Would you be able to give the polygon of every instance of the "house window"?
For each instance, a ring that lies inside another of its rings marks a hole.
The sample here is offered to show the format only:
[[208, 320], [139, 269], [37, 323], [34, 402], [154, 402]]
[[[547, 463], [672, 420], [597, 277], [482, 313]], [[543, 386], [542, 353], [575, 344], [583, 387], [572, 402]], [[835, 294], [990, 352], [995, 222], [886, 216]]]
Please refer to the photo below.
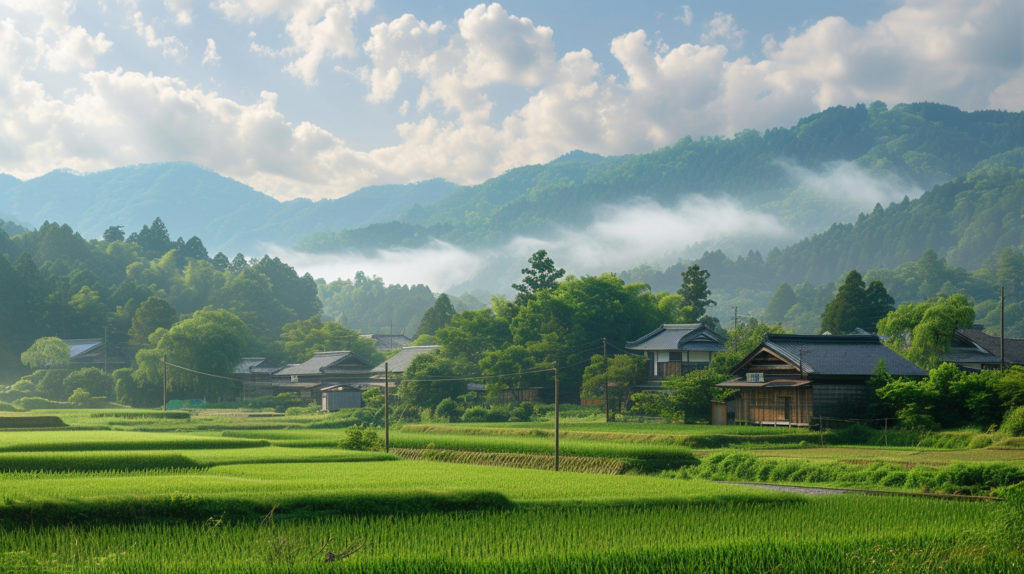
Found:
[[681, 362], [682, 360], [682, 352], [669, 352], [669, 361], [677, 361]]

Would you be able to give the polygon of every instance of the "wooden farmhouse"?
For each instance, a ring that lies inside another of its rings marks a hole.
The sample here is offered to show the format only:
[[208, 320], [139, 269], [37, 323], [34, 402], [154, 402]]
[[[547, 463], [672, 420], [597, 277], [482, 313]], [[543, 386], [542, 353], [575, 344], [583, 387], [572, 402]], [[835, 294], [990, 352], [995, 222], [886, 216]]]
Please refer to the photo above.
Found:
[[248, 399], [274, 395], [273, 380], [272, 375], [282, 367], [262, 357], [246, 357], [234, 368], [232, 376], [241, 381], [242, 391], [241, 399]]
[[658, 390], [662, 388], [661, 382], [667, 377], [684, 374], [707, 367], [716, 353], [726, 351], [725, 343], [726, 339], [700, 323], [693, 324], [664, 324], [657, 329], [635, 341], [626, 343], [627, 350], [639, 352], [648, 358], [648, 381], [639, 387], [639, 390]]
[[322, 405], [322, 390], [329, 385], [343, 385], [359, 387], [366, 387], [370, 385], [370, 365], [352, 351], [328, 351], [315, 353], [312, 358], [301, 364], [287, 366], [272, 374], [274, 393], [288, 392]]
[[925, 377], [927, 373], [882, 344], [879, 338], [873, 335], [791, 335], [767, 334], [760, 346], [747, 356], [730, 372], [735, 378], [719, 384], [719, 388], [738, 389], [739, 394], [724, 405], [725, 416], [712, 415], [715, 424], [736, 423], [771, 425], [808, 426], [820, 418], [862, 418], [869, 398], [866, 383], [872, 376], [879, 361], [883, 361], [888, 372], [895, 377]]

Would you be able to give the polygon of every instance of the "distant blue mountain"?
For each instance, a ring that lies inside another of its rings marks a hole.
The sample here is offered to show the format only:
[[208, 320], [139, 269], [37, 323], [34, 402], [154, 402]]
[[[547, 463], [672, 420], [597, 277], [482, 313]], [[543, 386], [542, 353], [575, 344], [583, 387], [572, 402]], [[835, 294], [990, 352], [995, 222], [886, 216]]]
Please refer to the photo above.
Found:
[[87, 238], [99, 238], [108, 226], [122, 225], [129, 234], [160, 216], [174, 237], [200, 236], [210, 252], [255, 254], [261, 241], [292, 247], [301, 236], [318, 231], [331, 231], [393, 220], [416, 206], [426, 206], [448, 195], [456, 185], [440, 179], [405, 185], [386, 185], [367, 187], [339, 199], [315, 201], [300, 199], [281, 202], [237, 181], [190, 163], [162, 163], [132, 166], [85, 174], [60, 169], [24, 182], [0, 173], [0, 212], [21, 222], [36, 225], [48, 220], [68, 224]]

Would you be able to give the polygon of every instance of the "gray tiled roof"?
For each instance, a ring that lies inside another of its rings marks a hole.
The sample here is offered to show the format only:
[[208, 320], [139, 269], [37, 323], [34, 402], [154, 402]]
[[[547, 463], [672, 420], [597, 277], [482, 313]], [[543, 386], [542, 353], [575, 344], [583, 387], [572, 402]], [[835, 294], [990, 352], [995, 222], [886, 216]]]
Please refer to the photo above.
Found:
[[[956, 333], [957, 338], [975, 344], [985, 350], [995, 358], [995, 362], [999, 363], [1000, 345], [1000, 337], [989, 335], [978, 329], [958, 329]], [[1016, 365], [1024, 365], [1024, 339], [1017, 339], [1005, 338], [1005, 360], [1007, 364]], [[950, 358], [949, 362], [959, 362]], [[956, 350], [955, 346], [951, 351]]]
[[62, 341], [69, 346], [70, 352], [70, 358], [73, 359], [77, 357], [88, 353], [97, 349], [103, 345], [103, 339], [70, 339]]
[[240, 363], [234, 369], [234, 374], [271, 373], [277, 371], [280, 367], [264, 358], [260, 357], [249, 357], [242, 359]]
[[649, 351], [661, 350], [666, 351], [686, 350], [691, 351], [722, 351], [726, 350], [724, 345], [725, 339], [702, 324], [696, 323], [692, 324], [665, 324], [638, 340], [627, 343], [626, 348], [630, 350]]
[[762, 345], [783, 357], [794, 365], [802, 365], [805, 373], [823, 375], [846, 375], [867, 376], [873, 374], [879, 360], [883, 360], [889, 373], [894, 376], [924, 376], [928, 373], [882, 344], [877, 336], [869, 335], [790, 335], [766, 334]]
[[[415, 346], [405, 347], [386, 361], [389, 372], [404, 372], [409, 366], [415, 357], [424, 354], [439, 350], [440, 346], [433, 345], [431, 346]], [[376, 373], [384, 373], [384, 367], [385, 363], [381, 363], [370, 371]]]
[[330, 351], [326, 352], [316, 352], [312, 358], [301, 364], [297, 365], [290, 365], [276, 372], [275, 376], [310, 375], [319, 375], [337, 366], [336, 364], [349, 359], [354, 358], [365, 365], [362, 360], [354, 353], [350, 351]]

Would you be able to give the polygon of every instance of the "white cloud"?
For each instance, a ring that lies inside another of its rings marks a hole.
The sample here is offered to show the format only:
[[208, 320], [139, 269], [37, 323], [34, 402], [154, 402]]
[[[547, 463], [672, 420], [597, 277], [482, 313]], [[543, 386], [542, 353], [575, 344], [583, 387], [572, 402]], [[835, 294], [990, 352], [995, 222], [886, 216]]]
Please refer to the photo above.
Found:
[[207, 44], [202, 62], [203, 66], [207, 63], [215, 63], [219, 62], [221, 58], [217, 51], [216, 44], [213, 39], [207, 39]]
[[505, 251], [524, 258], [541, 248], [548, 250], [557, 261], [576, 273], [598, 273], [631, 267], [638, 261], [674, 261], [687, 247], [704, 242], [728, 239], [755, 238], [760, 241], [789, 240], [798, 237], [773, 216], [748, 210], [731, 199], [711, 199], [701, 196], [688, 196], [669, 209], [649, 200], [641, 200], [629, 205], [607, 206], [599, 210], [593, 222], [581, 231], [562, 230], [555, 239], [516, 238]]
[[720, 41], [735, 48], [741, 47], [746, 30], [739, 29], [732, 15], [716, 12], [713, 18], [705, 24], [705, 31], [701, 36], [701, 42], [707, 44], [714, 44]]
[[[81, 26], [70, 26], [68, 16], [74, 9], [73, 3], [65, 0], [0, 0], [0, 6], [4, 6], [18, 13], [34, 14], [40, 21], [34, 41], [40, 53], [44, 55], [49, 69], [60, 72], [68, 71], [76, 67], [90, 69], [95, 67], [95, 57], [108, 51], [113, 44], [101, 33], [92, 36]], [[45, 38], [50, 34], [56, 35], [56, 41], [48, 42]], [[14, 21], [8, 20], [8, 28], [14, 31]]]
[[788, 163], [781, 164], [801, 185], [833, 201], [848, 205], [859, 212], [870, 212], [877, 203], [886, 206], [893, 202], [900, 202], [905, 197], [915, 199], [923, 194], [924, 190], [917, 186], [901, 181], [894, 176], [880, 178], [872, 176], [851, 162], [836, 162], [822, 172], [816, 172]]
[[145, 39], [147, 46], [153, 48], [162, 48], [162, 52], [164, 56], [174, 58], [180, 62], [183, 61], [187, 54], [187, 50], [183, 44], [174, 36], [158, 37], [154, 28], [152, 25], [146, 25], [141, 12], [135, 12], [133, 15], [133, 26], [138, 36]]
[[483, 267], [486, 256], [472, 253], [447, 243], [436, 240], [426, 247], [414, 249], [399, 248], [379, 251], [373, 256], [352, 253], [340, 254], [311, 254], [298, 252], [273, 245], [262, 246], [271, 256], [278, 257], [295, 267], [299, 273], [309, 273], [315, 277], [329, 280], [354, 278], [356, 272], [362, 271], [369, 276], [383, 277], [388, 284], [426, 284], [435, 292], [443, 291], [454, 285], [473, 279]]
[[688, 26], [692, 23], [693, 15], [691, 8], [687, 5], [682, 5], [683, 14], [675, 17], [675, 20], [679, 21]]
[[164, 0], [164, 4], [167, 10], [174, 14], [178, 25], [189, 25], [192, 21], [191, 0]]
[[[358, 16], [369, 11], [373, 5], [373, 0], [219, 0], [210, 5], [229, 18], [236, 20], [250, 20], [276, 15], [286, 21], [285, 29], [293, 44], [285, 50], [287, 54], [302, 54], [285, 66], [285, 70], [304, 81], [308, 85], [315, 85], [319, 65], [324, 57], [338, 58], [344, 56], [353, 56], [358, 53], [353, 26]], [[253, 52], [265, 48], [252, 43]]]

